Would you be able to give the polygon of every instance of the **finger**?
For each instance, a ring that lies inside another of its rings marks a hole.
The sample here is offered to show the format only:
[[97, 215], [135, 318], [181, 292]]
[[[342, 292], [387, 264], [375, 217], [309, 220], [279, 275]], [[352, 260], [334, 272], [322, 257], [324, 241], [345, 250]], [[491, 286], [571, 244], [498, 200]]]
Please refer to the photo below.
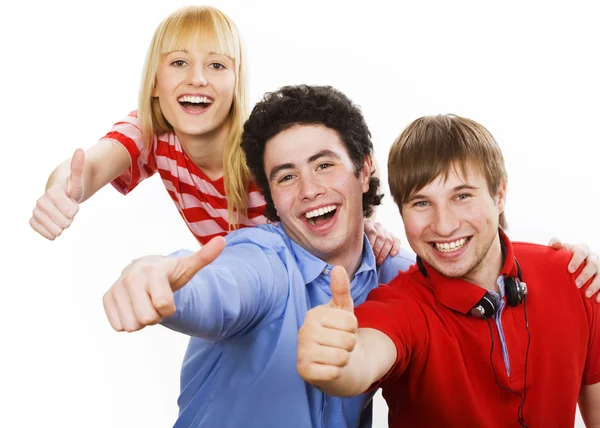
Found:
[[36, 209], [33, 214], [34, 217], [54, 238], [58, 237], [62, 233], [63, 229], [53, 221], [50, 218], [42, 209]]
[[320, 346], [315, 345], [306, 347], [299, 348], [298, 354], [298, 358], [312, 363], [316, 363], [344, 367], [349, 363], [350, 357], [350, 352], [336, 347]]
[[173, 292], [169, 283], [168, 278], [150, 277], [148, 284], [148, 289], [153, 307], [162, 318], [172, 316], [176, 310], [174, 299]]
[[[578, 245], [573, 245], [568, 249], [573, 252], [573, 256], [570, 261], [568, 266], [568, 270], [571, 274], [577, 271], [577, 270], [587, 258], [589, 254], [589, 248], [584, 244], [576, 244]], [[563, 247], [567, 248], [565, 243]]]
[[344, 309], [328, 307], [326, 312], [321, 315], [315, 325], [327, 329], [333, 329], [352, 333], [356, 333], [358, 326], [357, 319], [353, 312]]
[[394, 236], [393, 239], [393, 244], [392, 248], [390, 252], [390, 255], [394, 257], [398, 254], [401, 248], [401, 240], [398, 238]]
[[548, 246], [552, 247], [552, 248], [557, 250], [562, 248], [562, 244], [560, 240], [558, 238], [554, 237], [552, 238], [551, 238], [548, 244]]
[[64, 189], [59, 186], [55, 186], [48, 190], [47, 195], [50, 199], [52, 203], [60, 212], [63, 216], [67, 218], [72, 220], [77, 213], [79, 209], [79, 204], [68, 196], [65, 189]]
[[589, 280], [593, 278], [593, 280], [588, 286], [586, 290], [586, 296], [590, 297], [597, 292], [600, 287], [600, 279], [598, 273], [600, 266], [600, 262], [596, 254], [591, 254], [586, 261], [586, 265], [579, 274], [576, 279], [576, 283], [578, 287], [580, 287], [587, 283]]
[[115, 331], [119, 332], [124, 330], [121, 324], [116, 303], [112, 294], [112, 289], [111, 289], [105, 293], [103, 297], [103, 306], [109, 322], [111, 326]]
[[330, 276], [330, 283], [332, 298], [330, 304], [331, 307], [353, 312], [354, 304], [350, 291], [350, 286], [349, 279], [345, 270], [342, 266], [335, 266], [332, 270]]
[[67, 182], [67, 195], [75, 201], [79, 202], [83, 196], [84, 186], [83, 175], [85, 160], [85, 152], [81, 149], [77, 149], [72, 157], [70, 165], [71, 172]]
[[322, 346], [324, 346], [342, 349], [350, 352], [355, 348], [357, 341], [357, 336], [354, 332], [338, 329], [320, 327], [320, 329], [310, 330], [305, 332], [306, 336], [310, 336], [307, 340], [314, 342]]
[[310, 383], [313, 382], [325, 381], [329, 381], [337, 379], [341, 376], [341, 368], [336, 366], [326, 365], [315, 363], [304, 363], [299, 361], [297, 369], [303, 379]]
[[[591, 297], [600, 290], [600, 276], [596, 273], [592, 280], [588, 286], [586, 290], [586, 297], [590, 298]], [[600, 303], [600, 295], [599, 293], [596, 297], [596, 302]]]
[[[44, 212], [50, 220], [62, 230], [68, 228], [72, 222], [72, 217], [67, 217], [56, 204], [58, 202], [51, 199], [42, 197], [38, 201], [36, 208], [37, 209]], [[61, 207], [64, 207], [65, 212], [71, 213], [77, 209], [73, 205], [73, 201], [67, 200], [61, 201]]]
[[123, 283], [120, 279], [112, 288], [112, 295], [115, 302], [119, 319], [122, 327], [124, 331], [133, 332], [142, 329], [143, 327], [136, 318], [132, 303]]
[[152, 299], [149, 293], [152, 284], [158, 284], [153, 287], [158, 287], [167, 288], [171, 292], [170, 287], [166, 278], [158, 278], [154, 274], [144, 278], [145, 283], [141, 283], [133, 278], [129, 278], [122, 280], [125, 286], [132, 304], [135, 316], [140, 324], [145, 326], [157, 324], [162, 318], [154, 306]]
[[49, 240], [53, 240], [56, 238], [42, 225], [41, 225], [35, 217], [31, 217], [29, 223], [32, 228], [37, 232], [44, 237]]
[[387, 236], [381, 249], [377, 261], [378, 265], [379, 264], [383, 263], [390, 253], [392, 249], [394, 242], [390, 234], [389, 236]]
[[379, 260], [383, 256], [382, 251], [383, 245], [384, 247], [386, 237], [385, 236], [386, 232], [384, 228], [378, 223], [374, 223], [374, 227], [376, 234], [376, 238], [372, 245], [373, 250], [376, 260]]
[[223, 237], [218, 236], [214, 238], [206, 244], [197, 252], [189, 256], [183, 257], [176, 259], [169, 259], [173, 264], [169, 278], [172, 290], [175, 291], [187, 284], [196, 273], [205, 266], [212, 262], [222, 251], [227, 243]]

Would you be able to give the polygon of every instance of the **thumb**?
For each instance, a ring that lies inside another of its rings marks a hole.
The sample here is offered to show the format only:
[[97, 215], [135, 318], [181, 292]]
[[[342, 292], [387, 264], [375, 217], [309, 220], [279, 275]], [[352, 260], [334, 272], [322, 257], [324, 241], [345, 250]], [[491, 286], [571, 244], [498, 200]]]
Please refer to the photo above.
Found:
[[73, 155], [70, 165], [71, 172], [69, 178], [67, 179], [66, 192], [68, 196], [78, 202], [82, 199], [83, 195], [84, 187], [83, 173], [85, 161], [85, 152], [81, 149], [77, 149]]
[[194, 254], [176, 259], [173, 259], [174, 265], [169, 276], [169, 282], [173, 291], [180, 289], [189, 282], [198, 271], [215, 260], [225, 247], [226, 243], [225, 239], [221, 236], [217, 236], [210, 241]]
[[330, 283], [332, 298], [330, 302], [330, 306], [336, 308], [352, 312], [354, 308], [354, 303], [350, 293], [350, 285], [348, 276], [344, 268], [340, 266], [335, 266], [331, 272], [331, 283]]

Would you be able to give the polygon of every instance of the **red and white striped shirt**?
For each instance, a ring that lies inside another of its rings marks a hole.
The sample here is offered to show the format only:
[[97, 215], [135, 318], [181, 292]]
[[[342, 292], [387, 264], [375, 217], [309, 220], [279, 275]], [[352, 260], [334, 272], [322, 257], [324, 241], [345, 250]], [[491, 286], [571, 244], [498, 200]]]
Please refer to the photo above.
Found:
[[[121, 194], [127, 194], [141, 182], [158, 171], [169, 194], [189, 228], [201, 244], [205, 244], [214, 236], [227, 234], [229, 230], [228, 221], [227, 200], [225, 194], [223, 177], [212, 181], [202, 171], [184, 152], [175, 134], [171, 132], [153, 136], [151, 152], [145, 150], [136, 110], [123, 120], [116, 123], [108, 134], [103, 139], [116, 141], [124, 146], [129, 153], [131, 160], [131, 167], [111, 183]], [[266, 223], [268, 219], [264, 216], [265, 200], [259, 190], [251, 182], [248, 203], [248, 217], [240, 214], [238, 228], [248, 227]]]

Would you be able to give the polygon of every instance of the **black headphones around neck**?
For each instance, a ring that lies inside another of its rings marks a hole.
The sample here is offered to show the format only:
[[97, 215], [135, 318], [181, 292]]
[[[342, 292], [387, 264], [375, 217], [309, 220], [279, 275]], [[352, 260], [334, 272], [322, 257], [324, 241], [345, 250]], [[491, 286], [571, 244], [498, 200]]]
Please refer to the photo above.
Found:
[[[505, 294], [508, 305], [515, 307], [521, 303], [527, 294], [527, 285], [523, 281], [520, 266], [516, 257], [515, 262], [517, 269], [518, 277], [504, 276]], [[478, 318], [488, 319], [493, 316], [498, 311], [500, 302], [497, 294], [487, 291], [480, 301], [470, 310], [470, 314]], [[417, 255], [417, 265], [419, 270], [424, 277], [428, 277], [427, 271], [420, 257]]]
[[[526, 283], [523, 281], [520, 266], [517, 259], [515, 257], [515, 263], [517, 267], [518, 277], [504, 276], [504, 290], [507, 302], [509, 306], [515, 307], [522, 303], [528, 292]], [[471, 309], [470, 314], [476, 317], [486, 319], [493, 317], [499, 308], [499, 296], [488, 291], [487, 291], [480, 301]]]

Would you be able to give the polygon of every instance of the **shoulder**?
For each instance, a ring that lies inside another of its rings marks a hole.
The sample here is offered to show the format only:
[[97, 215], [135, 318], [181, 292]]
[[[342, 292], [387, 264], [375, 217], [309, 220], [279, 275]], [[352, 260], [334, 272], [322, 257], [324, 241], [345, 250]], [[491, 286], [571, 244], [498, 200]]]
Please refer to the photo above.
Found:
[[512, 244], [515, 257], [521, 267], [523, 275], [540, 275], [544, 276], [551, 275], [559, 275], [559, 277], [571, 277], [567, 270], [568, 264], [573, 254], [565, 249], [556, 250], [547, 246], [538, 244], [523, 242], [513, 242]]
[[281, 229], [276, 226], [269, 224], [258, 225], [258, 226], [242, 228], [228, 233], [225, 237], [227, 244], [227, 248], [235, 249], [244, 248], [252, 249], [262, 252], [272, 252], [279, 253], [288, 249], [288, 243], [289, 239]]

